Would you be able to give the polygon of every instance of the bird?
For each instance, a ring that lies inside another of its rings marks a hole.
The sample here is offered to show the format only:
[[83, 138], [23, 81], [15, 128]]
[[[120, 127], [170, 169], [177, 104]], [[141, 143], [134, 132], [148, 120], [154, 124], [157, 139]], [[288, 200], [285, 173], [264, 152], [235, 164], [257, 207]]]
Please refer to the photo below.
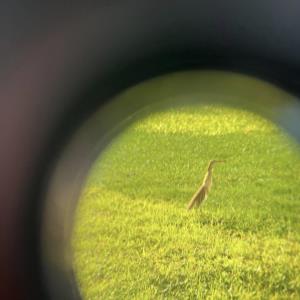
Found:
[[199, 207], [201, 203], [205, 200], [211, 188], [212, 184], [212, 176], [213, 168], [216, 163], [222, 163], [226, 161], [224, 160], [211, 160], [208, 165], [207, 171], [202, 184], [196, 193], [194, 194], [187, 207], [188, 210]]

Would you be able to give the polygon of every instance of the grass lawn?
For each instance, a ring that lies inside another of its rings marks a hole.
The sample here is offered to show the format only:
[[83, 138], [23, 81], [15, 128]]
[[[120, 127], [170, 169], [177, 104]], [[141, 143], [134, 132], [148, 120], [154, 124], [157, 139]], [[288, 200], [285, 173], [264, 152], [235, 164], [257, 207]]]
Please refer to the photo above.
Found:
[[[179, 108], [154, 114], [132, 125], [110, 144], [94, 164], [79, 202], [73, 236], [74, 263], [79, 285], [85, 299], [300, 299], [300, 150], [274, 125], [258, 116], [248, 112], [234, 109], [208, 106]], [[226, 163], [215, 166], [211, 193], [199, 210], [187, 211], [186, 206], [201, 183], [210, 159], [226, 159]]]

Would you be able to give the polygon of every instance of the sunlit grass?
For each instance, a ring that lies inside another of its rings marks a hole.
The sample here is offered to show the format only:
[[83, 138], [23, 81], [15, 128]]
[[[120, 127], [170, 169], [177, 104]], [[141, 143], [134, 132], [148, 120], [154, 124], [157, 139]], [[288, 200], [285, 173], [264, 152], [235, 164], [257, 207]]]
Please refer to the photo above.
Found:
[[[90, 174], [78, 208], [73, 238], [74, 262], [79, 284], [86, 299], [267, 299], [298, 299], [300, 295], [300, 157], [297, 147], [273, 124], [249, 112], [217, 107], [191, 107], [157, 113], [132, 125], [101, 154]], [[214, 174], [214, 184], [210, 195], [199, 211], [187, 212], [186, 205], [201, 183], [207, 163], [212, 159], [227, 159], [226, 164], [216, 166]]]
[[[140, 130], [149, 133], [181, 134], [186, 133], [195, 136], [203, 136], [207, 135], [211, 136], [229, 134], [238, 132], [248, 134], [254, 131], [265, 133], [273, 131], [277, 129], [264, 119], [256, 117], [248, 112], [239, 110], [216, 107], [203, 107], [201, 110], [201, 114], [199, 117], [199, 110], [191, 107], [179, 110], [173, 110], [172, 113], [168, 112], [163, 112], [155, 114], [153, 117], [139, 122], [134, 126], [135, 130]], [[255, 120], [255, 123], [250, 121]]]

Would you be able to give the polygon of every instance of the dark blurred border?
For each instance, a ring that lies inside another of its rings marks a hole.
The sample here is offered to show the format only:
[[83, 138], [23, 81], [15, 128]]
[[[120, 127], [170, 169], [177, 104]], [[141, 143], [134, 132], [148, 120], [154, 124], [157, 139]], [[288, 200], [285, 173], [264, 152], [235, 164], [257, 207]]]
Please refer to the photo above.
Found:
[[0, 206], [0, 299], [44, 299], [48, 297], [47, 288], [41, 277], [40, 251], [39, 247], [40, 209], [42, 202], [42, 192], [52, 165], [71, 133], [97, 108], [125, 88], [148, 78], [173, 71], [199, 68], [238, 71], [267, 80], [299, 96], [300, 92], [300, 34], [300, 1], [235, 1], [225, 1], [125, 1], [100, 1], [97, 5], [78, 2], [71, 4], [55, 1], [44, 3], [28, 3], [20, 1], [3, 1], [0, 6], [1, 32], [0, 67]]

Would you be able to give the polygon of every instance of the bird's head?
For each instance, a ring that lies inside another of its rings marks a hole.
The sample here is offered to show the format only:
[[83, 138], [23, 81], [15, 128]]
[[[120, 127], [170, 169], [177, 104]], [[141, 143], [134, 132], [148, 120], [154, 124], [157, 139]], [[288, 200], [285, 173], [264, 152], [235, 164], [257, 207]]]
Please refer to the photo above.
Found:
[[209, 163], [208, 169], [211, 170], [216, 163], [223, 163], [226, 161], [224, 160], [211, 160]]

